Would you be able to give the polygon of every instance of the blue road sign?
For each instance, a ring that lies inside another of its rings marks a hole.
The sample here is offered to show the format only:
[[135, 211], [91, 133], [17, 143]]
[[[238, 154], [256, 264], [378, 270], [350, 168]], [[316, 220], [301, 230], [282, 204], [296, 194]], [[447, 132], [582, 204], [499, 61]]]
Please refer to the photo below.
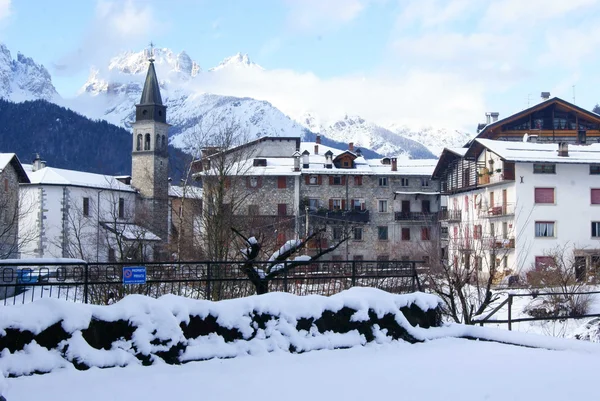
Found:
[[128, 267], [123, 267], [123, 284], [146, 284], [146, 266], [130, 266]]

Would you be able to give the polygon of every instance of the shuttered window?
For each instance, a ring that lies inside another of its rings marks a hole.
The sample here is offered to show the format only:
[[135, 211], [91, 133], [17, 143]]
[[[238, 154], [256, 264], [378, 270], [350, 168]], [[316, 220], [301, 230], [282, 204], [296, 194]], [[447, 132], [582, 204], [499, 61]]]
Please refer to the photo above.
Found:
[[595, 222], [591, 222], [591, 236], [596, 238], [599, 237], [600, 237], [600, 222], [596, 221]]
[[362, 176], [354, 176], [354, 185], [358, 186], [362, 185]]
[[535, 203], [538, 204], [554, 204], [555, 202], [554, 192], [554, 188], [535, 188]]
[[279, 189], [283, 189], [287, 188], [287, 177], [283, 176], [279, 176], [278, 178], [277, 187]]
[[600, 189], [591, 189], [591, 204], [600, 204]]
[[403, 242], [404, 241], [410, 241], [410, 228], [402, 228], [401, 234]]
[[278, 215], [283, 216], [287, 215], [287, 204], [283, 203], [284, 204], [278, 204]]

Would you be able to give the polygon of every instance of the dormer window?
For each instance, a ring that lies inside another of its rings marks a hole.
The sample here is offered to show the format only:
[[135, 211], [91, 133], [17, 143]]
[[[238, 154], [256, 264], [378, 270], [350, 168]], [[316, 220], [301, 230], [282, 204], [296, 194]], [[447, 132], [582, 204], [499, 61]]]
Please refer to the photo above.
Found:
[[255, 167], [258, 166], [266, 167], [267, 165], [267, 160], [265, 159], [260, 159], [256, 158], [258, 159], [254, 159], [254, 163], [253, 164]]
[[387, 158], [383, 158], [381, 161], [383, 165], [390, 165], [391, 163], [391, 159], [386, 157]]

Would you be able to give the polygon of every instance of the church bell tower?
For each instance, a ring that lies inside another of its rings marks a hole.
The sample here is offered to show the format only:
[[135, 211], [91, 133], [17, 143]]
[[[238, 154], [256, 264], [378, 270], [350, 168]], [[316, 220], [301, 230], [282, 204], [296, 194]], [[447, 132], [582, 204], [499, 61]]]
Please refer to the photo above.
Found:
[[167, 242], [168, 228], [168, 130], [170, 126], [166, 121], [166, 111], [167, 107], [163, 105], [155, 69], [153, 55], [151, 51], [147, 73], [140, 101], [136, 106], [136, 116], [133, 128], [132, 174], [131, 185], [139, 191], [139, 200], [136, 215], [143, 219], [142, 223], [147, 226], [154, 233], [160, 237], [163, 242]]

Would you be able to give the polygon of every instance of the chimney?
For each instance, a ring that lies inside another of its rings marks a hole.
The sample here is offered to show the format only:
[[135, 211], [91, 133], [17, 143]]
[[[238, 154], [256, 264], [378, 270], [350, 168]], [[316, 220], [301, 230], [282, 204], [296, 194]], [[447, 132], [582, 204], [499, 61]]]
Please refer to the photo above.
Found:
[[395, 158], [391, 158], [391, 162], [392, 168], [391, 166], [391, 171], [397, 171], [397, 158], [393, 157]]
[[320, 133], [316, 135], [316, 142], [317, 144], [321, 144], [321, 138]]
[[326, 159], [326, 163], [325, 167], [329, 169], [332, 168], [332, 158], [333, 154], [330, 149], [325, 153]]
[[293, 153], [294, 163], [294, 171], [296, 172], [300, 171], [300, 159], [301, 155], [299, 151], [297, 150]]
[[568, 143], [566, 142], [560, 142], [558, 145], [558, 156], [563, 157], [568, 157]]
[[318, 155], [318, 151], [319, 147], [318, 144], [315, 144], [314, 147], [314, 154], [317, 155]]
[[550, 92], [541, 92], [541, 97], [543, 101], [548, 100], [550, 97]]
[[32, 164], [32, 171], [37, 171], [45, 167], [46, 167], [46, 162], [41, 160], [39, 153], [36, 153], [36, 156]]
[[357, 148], [356, 150], [356, 154], [358, 157], [362, 157], [362, 152], [360, 148]]
[[349, 142], [348, 147], [349, 151], [354, 152], [354, 144], [353, 142]]
[[486, 117], [486, 125], [489, 125], [491, 122], [491, 113], [487, 112], [485, 113]]
[[498, 121], [499, 113], [497, 112], [492, 112], [490, 113], [492, 120], [492, 122], [496, 122]]
[[306, 150], [302, 153], [302, 160], [303, 168], [309, 168], [309, 157], [310, 153]]

